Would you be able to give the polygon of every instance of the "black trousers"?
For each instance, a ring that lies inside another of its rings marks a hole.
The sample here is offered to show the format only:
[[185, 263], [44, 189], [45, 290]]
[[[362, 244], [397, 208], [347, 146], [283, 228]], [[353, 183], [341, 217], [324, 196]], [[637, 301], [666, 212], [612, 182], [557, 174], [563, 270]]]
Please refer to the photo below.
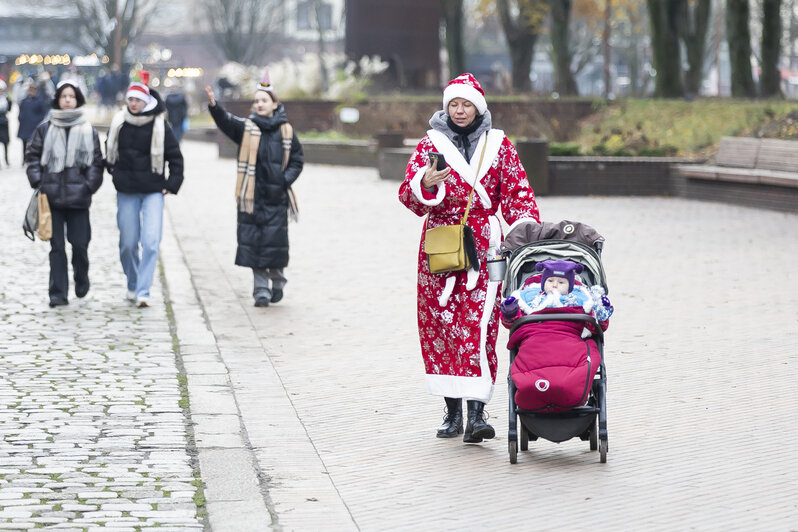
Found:
[[65, 248], [65, 226], [66, 228], [66, 237], [72, 248], [72, 262], [76, 293], [85, 295], [89, 285], [88, 270], [89, 266], [88, 253], [88, 246], [91, 236], [89, 209], [63, 209], [51, 207], [52, 219], [52, 225], [51, 250], [49, 254], [50, 267], [49, 294], [50, 300], [67, 300], [69, 288], [67, 258]]

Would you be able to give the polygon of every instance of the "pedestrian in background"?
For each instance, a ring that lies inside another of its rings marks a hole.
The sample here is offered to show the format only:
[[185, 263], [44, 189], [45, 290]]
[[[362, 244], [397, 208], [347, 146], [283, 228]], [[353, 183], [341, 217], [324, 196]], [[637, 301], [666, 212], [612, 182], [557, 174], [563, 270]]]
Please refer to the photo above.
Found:
[[[431, 128], [419, 143], [408, 163], [405, 178], [399, 189], [399, 201], [418, 216], [427, 215], [425, 229], [461, 223], [473, 190], [467, 225], [472, 228], [479, 265], [466, 270], [440, 274], [430, 273], [424, 246], [423, 232], [418, 257], [417, 305], [419, 333], [428, 392], [445, 397], [446, 415], [437, 437], [452, 438], [464, 432], [463, 442], [476, 443], [495, 437], [495, 429], [484, 420], [484, 405], [491, 399], [497, 371], [496, 343], [499, 319], [500, 282], [489, 282], [486, 260], [490, 247], [498, 248], [502, 238], [501, 225], [497, 215], [499, 208], [506, 223], [511, 225], [526, 219], [539, 220], [535, 197], [515, 148], [502, 130], [492, 129], [492, 121], [482, 87], [471, 74], [465, 73], [450, 81], [443, 92], [443, 109], [435, 113], [430, 120]], [[440, 170], [431, 164], [431, 151], [442, 153], [448, 166]], [[462, 399], [468, 400], [467, 425], [463, 430]]]
[[283, 271], [289, 260], [288, 224], [289, 188], [300, 175], [304, 163], [302, 148], [293, 129], [288, 136], [287, 118], [284, 108], [271, 86], [268, 75], [264, 75], [256, 90], [251, 114], [245, 119], [225, 111], [215, 98], [212, 87], [206, 87], [210, 113], [219, 129], [239, 146], [236, 198], [238, 210], [237, 247], [235, 265], [252, 268], [254, 277], [253, 295], [256, 307], [265, 307], [282, 299], [284, 287], [287, 281]]
[[49, 105], [44, 92], [40, 90], [35, 81], [31, 79], [27, 83], [27, 94], [19, 103], [19, 116], [18, 114], [19, 126], [17, 136], [22, 140], [23, 146], [23, 160], [27, 148], [27, 144], [36, 128], [45, 118], [49, 110]]
[[[119, 246], [121, 264], [127, 280], [126, 298], [140, 307], [148, 307], [150, 302], [150, 290], [154, 275], [162, 233], [162, 219], [165, 194], [177, 194], [183, 180], [183, 158], [177, 141], [164, 116], [165, 106], [159, 94], [146, 85], [150, 74], [141, 70], [139, 79], [130, 84], [126, 92], [127, 107], [115, 115], [110, 124], [106, 146], [107, 164], [117, 191], [117, 223], [120, 231]], [[169, 169], [167, 179], [165, 168], [167, 162]]]
[[178, 142], [180, 142], [185, 131], [184, 123], [188, 115], [188, 104], [184, 92], [180, 86], [176, 85], [169, 93], [166, 97], [165, 102], [169, 122], [172, 128]]
[[10, 140], [9, 131], [9, 124], [7, 114], [10, 111], [12, 103], [7, 91], [7, 85], [4, 80], [0, 79], [0, 142], [3, 146], [5, 164], [8, 168], [10, 165], [8, 157], [8, 145]]
[[85, 97], [78, 86], [69, 81], [59, 83], [55, 92], [49, 119], [35, 129], [26, 150], [25, 159], [30, 186], [47, 195], [52, 217], [52, 232], [50, 253], [49, 302], [50, 307], [68, 304], [69, 287], [67, 258], [65, 248], [65, 234], [72, 248], [72, 263], [76, 297], [83, 298], [88, 292], [90, 287], [88, 250], [91, 234], [89, 211], [92, 195], [100, 188], [103, 178], [103, 159], [97, 131], [90, 123], [84, 113]]

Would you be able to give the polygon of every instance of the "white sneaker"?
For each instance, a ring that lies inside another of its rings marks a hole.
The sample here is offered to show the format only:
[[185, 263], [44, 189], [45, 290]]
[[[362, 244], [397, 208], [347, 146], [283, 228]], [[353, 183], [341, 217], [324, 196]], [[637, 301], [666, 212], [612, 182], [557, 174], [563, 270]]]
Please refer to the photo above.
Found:
[[149, 305], [148, 298], [144, 297], [140, 297], [136, 299], [136, 303], [137, 307], [142, 308], [148, 307]]
[[126, 294], [126, 298], [128, 301], [135, 302], [136, 300], [136, 294], [134, 290], [127, 290]]

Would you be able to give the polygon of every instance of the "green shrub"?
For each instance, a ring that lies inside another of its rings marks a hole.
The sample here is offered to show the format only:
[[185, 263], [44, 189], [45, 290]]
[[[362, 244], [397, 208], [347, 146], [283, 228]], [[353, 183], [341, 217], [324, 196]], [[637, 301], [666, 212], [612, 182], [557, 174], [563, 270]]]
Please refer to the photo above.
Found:
[[581, 146], [577, 143], [565, 143], [551, 142], [548, 146], [548, 151], [550, 156], [578, 156], [581, 152]]

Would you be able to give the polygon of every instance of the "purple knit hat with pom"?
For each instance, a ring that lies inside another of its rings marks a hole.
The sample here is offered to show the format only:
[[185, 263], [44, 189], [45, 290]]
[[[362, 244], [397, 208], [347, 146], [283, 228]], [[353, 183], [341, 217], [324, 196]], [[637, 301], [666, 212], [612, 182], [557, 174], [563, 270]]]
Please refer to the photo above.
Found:
[[543, 272], [541, 280], [541, 291], [548, 277], [554, 276], [566, 278], [569, 283], [569, 293], [573, 290], [575, 274], [581, 273], [585, 267], [581, 264], [566, 260], [547, 260], [536, 264], [536, 270]]

